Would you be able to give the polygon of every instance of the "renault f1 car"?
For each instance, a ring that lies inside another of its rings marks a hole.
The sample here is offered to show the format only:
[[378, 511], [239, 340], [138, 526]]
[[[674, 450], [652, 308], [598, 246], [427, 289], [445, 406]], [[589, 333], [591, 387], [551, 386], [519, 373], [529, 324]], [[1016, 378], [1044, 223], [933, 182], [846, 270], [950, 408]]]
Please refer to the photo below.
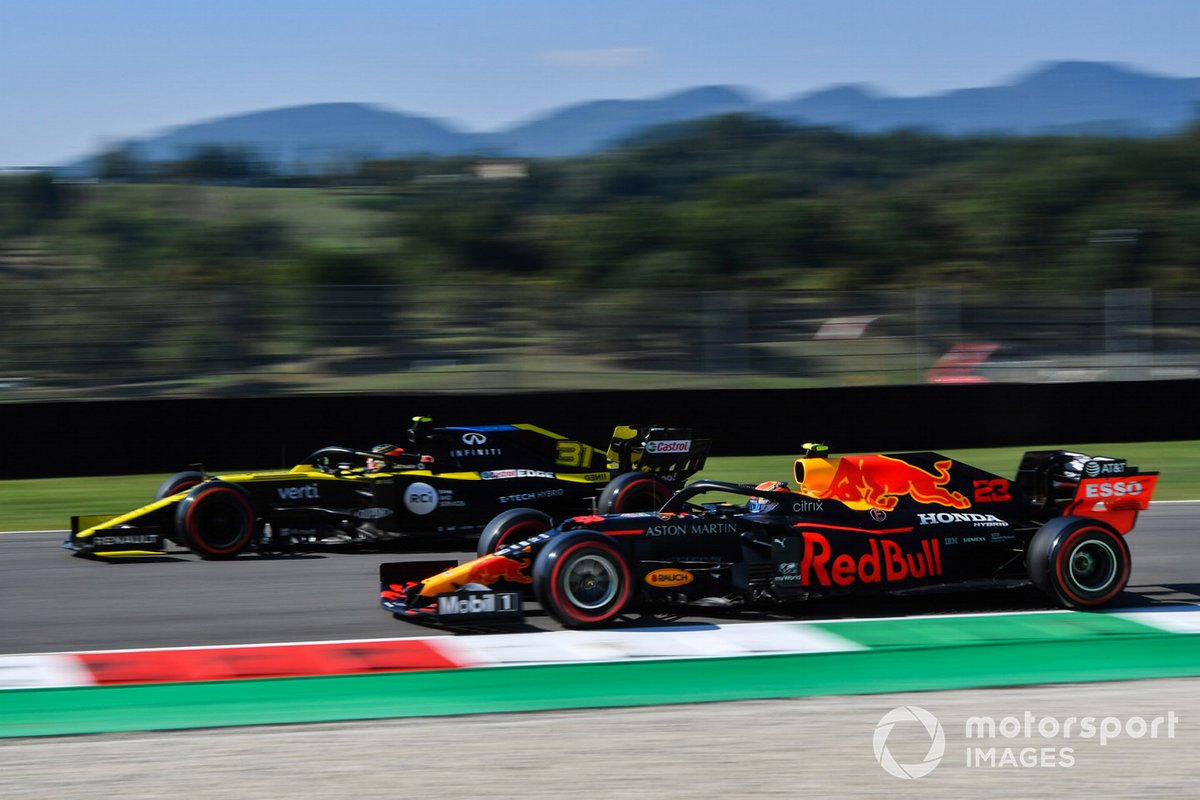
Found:
[[711, 442], [694, 438], [689, 430], [651, 426], [617, 426], [607, 451], [528, 424], [432, 427], [428, 418], [416, 418], [405, 446], [382, 445], [369, 451], [330, 446], [316, 451], [291, 469], [215, 476], [199, 471], [182, 472], [165, 480], [151, 503], [123, 515], [74, 516], [70, 535], [62, 546], [81, 555], [115, 557], [162, 555], [169, 540], [183, 545], [204, 559], [229, 559], [248, 549], [265, 553], [349, 543], [376, 544], [412, 535], [475, 535], [500, 511], [526, 505], [560, 517], [587, 512], [604, 513], [657, 508], [704, 464]]
[[608, 625], [628, 611], [689, 603], [730, 607], [787, 603], [817, 596], [896, 591], [1013, 579], [1030, 581], [1062, 607], [1087, 609], [1110, 602], [1124, 589], [1131, 569], [1126, 537], [1153, 494], [1158, 473], [1141, 471], [1122, 460], [1064, 451], [1028, 451], [1011, 480], [931, 452], [830, 457], [813, 445], [794, 466], [795, 489], [774, 481], [752, 486], [702, 480], [689, 484], [655, 512], [578, 516], [556, 524], [534, 510], [513, 510], [490, 522], [479, 549], [495, 541], [500, 547], [466, 563], [399, 562], [380, 565], [381, 606], [401, 619], [446, 623], [518, 618], [530, 598], [567, 628]]

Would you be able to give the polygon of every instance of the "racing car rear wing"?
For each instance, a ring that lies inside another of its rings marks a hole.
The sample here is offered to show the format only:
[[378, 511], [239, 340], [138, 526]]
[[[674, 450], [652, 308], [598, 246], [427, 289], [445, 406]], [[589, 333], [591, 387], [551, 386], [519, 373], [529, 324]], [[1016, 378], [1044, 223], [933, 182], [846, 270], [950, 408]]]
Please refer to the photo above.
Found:
[[692, 429], [653, 426], [616, 426], [607, 454], [610, 467], [625, 471], [639, 470], [656, 473], [670, 480], [684, 480], [702, 469], [710, 450], [711, 439], [694, 439]]
[[1144, 471], [1122, 459], [1062, 450], [1027, 451], [1020, 462], [1015, 481], [1036, 518], [1047, 519], [1060, 515], [1085, 516], [1101, 519], [1123, 533], [1131, 531], [1138, 512], [1146, 510], [1155, 490], [1159, 473], [1155, 471]]

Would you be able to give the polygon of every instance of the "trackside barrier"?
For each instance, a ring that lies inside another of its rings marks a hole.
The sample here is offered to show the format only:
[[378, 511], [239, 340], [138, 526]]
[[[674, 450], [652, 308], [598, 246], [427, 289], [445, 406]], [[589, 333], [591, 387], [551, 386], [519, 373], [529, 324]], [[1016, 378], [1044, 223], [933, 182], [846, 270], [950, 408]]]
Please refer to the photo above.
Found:
[[1033, 384], [920, 385], [770, 390], [547, 392], [518, 394], [330, 395], [280, 397], [21, 403], [0, 403], [0, 425], [6, 441], [0, 456], [0, 479], [175, 472], [197, 462], [217, 470], [288, 466], [316, 448], [334, 443], [365, 445], [401, 438], [413, 415], [434, 413], [441, 424], [488, 424], [530, 422], [587, 442], [606, 443], [614, 425], [651, 423], [693, 428], [697, 436], [713, 439], [714, 456], [796, 454], [807, 441], [824, 441], [842, 452], [932, 450], [1074, 442], [1163, 441], [1200, 438], [1200, 416], [1192, 412], [1200, 380]]

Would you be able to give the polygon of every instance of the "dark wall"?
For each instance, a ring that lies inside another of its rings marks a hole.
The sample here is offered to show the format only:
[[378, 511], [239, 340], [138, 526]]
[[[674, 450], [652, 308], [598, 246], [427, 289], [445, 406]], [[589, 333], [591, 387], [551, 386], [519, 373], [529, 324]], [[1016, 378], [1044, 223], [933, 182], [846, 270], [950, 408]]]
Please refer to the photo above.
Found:
[[1081, 444], [1090, 442], [1200, 439], [1200, 423], [1194, 410], [1200, 397], [1200, 380], [1112, 383], [932, 385], [786, 390], [643, 391], [482, 395], [365, 395], [201, 400], [197, 399], [0, 404], [0, 427], [3, 431], [0, 479], [178, 471], [198, 462], [215, 471], [289, 466], [314, 449], [331, 444], [368, 447], [376, 443], [401, 440], [412, 416], [424, 413], [444, 425], [530, 422], [601, 447], [617, 424], [654, 423], [688, 427], [714, 439], [713, 455], [792, 454], [807, 440], [828, 443], [835, 452], [894, 451], [1017, 445]]

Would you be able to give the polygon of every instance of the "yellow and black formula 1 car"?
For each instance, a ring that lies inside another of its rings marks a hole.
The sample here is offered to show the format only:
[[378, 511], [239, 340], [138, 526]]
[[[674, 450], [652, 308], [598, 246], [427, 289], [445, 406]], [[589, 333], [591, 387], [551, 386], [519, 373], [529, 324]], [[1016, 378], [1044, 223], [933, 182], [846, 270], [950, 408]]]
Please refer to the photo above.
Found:
[[153, 502], [122, 515], [73, 516], [71, 532], [63, 546], [79, 555], [113, 557], [162, 555], [169, 541], [183, 545], [204, 559], [230, 559], [247, 550], [268, 553], [354, 543], [374, 545], [412, 536], [477, 535], [490, 519], [512, 507], [532, 507], [557, 517], [583, 513], [610, 513], [658, 508], [685, 480], [703, 467], [711, 442], [693, 438], [690, 430], [652, 426], [618, 426], [606, 451], [529, 424], [432, 427], [428, 418], [415, 419], [405, 446], [381, 445], [369, 450], [335, 447], [320, 448], [291, 469], [218, 475], [195, 471], [178, 473], [162, 483]]

